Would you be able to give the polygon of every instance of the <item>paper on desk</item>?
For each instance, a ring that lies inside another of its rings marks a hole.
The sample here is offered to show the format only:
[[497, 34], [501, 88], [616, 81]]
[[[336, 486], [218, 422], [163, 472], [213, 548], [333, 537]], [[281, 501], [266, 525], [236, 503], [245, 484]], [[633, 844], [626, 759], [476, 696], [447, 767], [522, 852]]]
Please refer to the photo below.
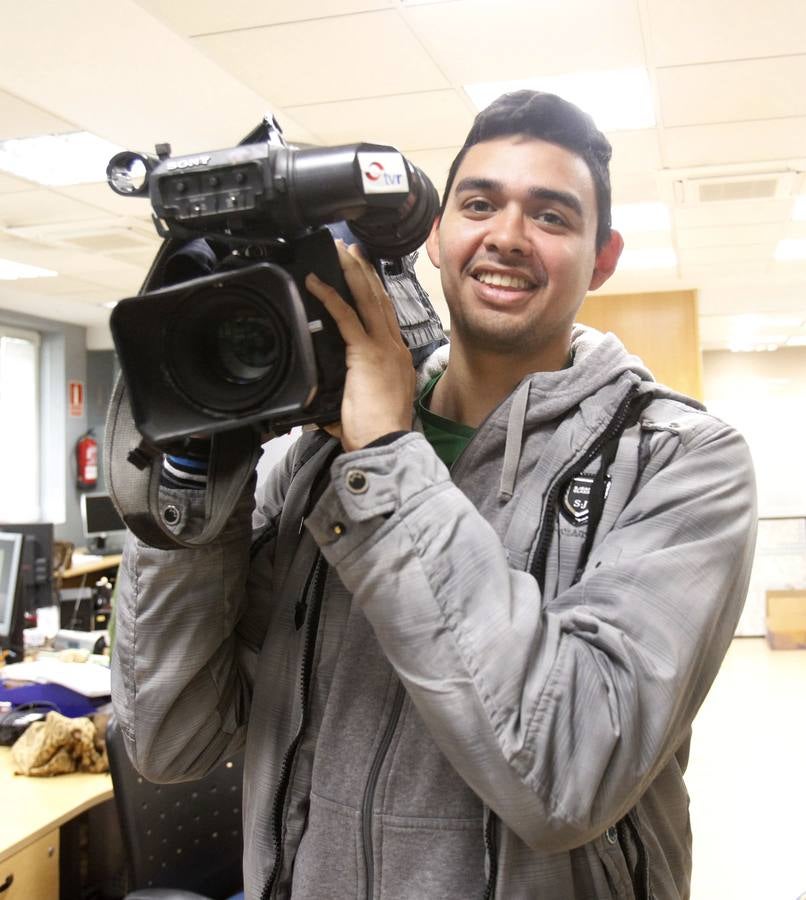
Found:
[[69, 663], [56, 660], [47, 659], [29, 662], [13, 663], [0, 668], [0, 679], [4, 681], [22, 681], [57, 684], [77, 692], [87, 697], [94, 698], [111, 695], [111, 675], [108, 667], [93, 663]]

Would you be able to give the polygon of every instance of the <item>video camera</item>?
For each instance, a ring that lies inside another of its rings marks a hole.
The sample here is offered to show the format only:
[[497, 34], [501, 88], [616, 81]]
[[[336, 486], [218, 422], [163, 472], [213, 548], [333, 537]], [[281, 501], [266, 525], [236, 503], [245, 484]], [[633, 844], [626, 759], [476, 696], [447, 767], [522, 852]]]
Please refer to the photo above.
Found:
[[119, 195], [150, 197], [157, 231], [165, 240], [138, 295], [118, 302], [109, 322], [139, 432], [157, 447], [170, 451], [182, 446], [186, 437], [251, 425], [280, 434], [299, 424], [333, 422], [339, 419], [345, 372], [344, 345], [334, 321], [303, 284], [310, 271], [337, 290], [352, 305], [329, 224], [346, 222], [373, 261], [400, 259], [424, 243], [438, 210], [438, 196], [429, 178], [392, 147], [365, 143], [297, 149], [287, 146], [275, 121], [268, 119], [237, 147], [172, 158], [168, 144], [157, 145], [155, 158], [127, 151], [113, 157], [107, 169], [107, 182]]

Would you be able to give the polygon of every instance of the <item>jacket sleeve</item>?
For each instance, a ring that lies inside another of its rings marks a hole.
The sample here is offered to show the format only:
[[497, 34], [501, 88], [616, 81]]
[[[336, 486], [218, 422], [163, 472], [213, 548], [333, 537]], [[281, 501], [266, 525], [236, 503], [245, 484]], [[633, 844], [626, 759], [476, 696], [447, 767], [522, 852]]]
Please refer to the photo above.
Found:
[[597, 836], [632, 807], [682, 742], [729, 645], [745, 596], [755, 531], [755, 487], [749, 453], [742, 439], [724, 424], [706, 417], [707, 424], [638, 491], [591, 556], [581, 581], [545, 605], [532, 575], [510, 568], [500, 539], [457, 487], [422, 435], [409, 435], [390, 446], [347, 453], [334, 463], [332, 482], [307, 524], [363, 610], [435, 741], [470, 787], [531, 847], [549, 852], [578, 846]]
[[[128, 535], [119, 572], [116, 605], [116, 632], [112, 663], [112, 702], [130, 756], [138, 770], [152, 781], [169, 781], [199, 777], [243, 744], [255, 666], [266, 625], [266, 606], [272, 601], [263, 591], [248, 600], [249, 551], [253, 529], [273, 540], [288, 479], [288, 465], [280, 464], [271, 471], [253, 517], [255, 477], [248, 484], [221, 536], [210, 544], [194, 549], [158, 550]], [[198, 527], [204, 504], [204, 492], [193, 490], [167, 491], [161, 488], [161, 501], [170, 501], [182, 510], [181, 528]]]

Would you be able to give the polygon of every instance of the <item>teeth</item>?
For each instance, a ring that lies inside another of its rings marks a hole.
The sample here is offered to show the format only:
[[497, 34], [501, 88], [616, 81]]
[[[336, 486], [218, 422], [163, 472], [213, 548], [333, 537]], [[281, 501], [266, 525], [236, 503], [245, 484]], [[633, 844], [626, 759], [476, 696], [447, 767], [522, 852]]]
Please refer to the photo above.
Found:
[[521, 290], [529, 288], [531, 286], [528, 280], [514, 276], [487, 272], [481, 272], [476, 275], [477, 280], [485, 284], [492, 286], [518, 289]]

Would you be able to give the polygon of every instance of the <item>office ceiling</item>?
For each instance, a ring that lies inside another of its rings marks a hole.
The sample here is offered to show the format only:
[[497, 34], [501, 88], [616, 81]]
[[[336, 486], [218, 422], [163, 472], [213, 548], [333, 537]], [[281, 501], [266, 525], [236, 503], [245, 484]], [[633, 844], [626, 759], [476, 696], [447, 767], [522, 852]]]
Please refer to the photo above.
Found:
[[[614, 147], [612, 170], [616, 204], [663, 202], [671, 207], [671, 232], [626, 231], [629, 249], [674, 246], [678, 262], [676, 268], [619, 272], [599, 293], [698, 288], [703, 348], [806, 343], [806, 261], [775, 261], [775, 248], [781, 239], [806, 239], [806, 221], [794, 220], [795, 197], [806, 192], [806, 3], [799, 0], [551, 0], [156, 0], [28, 0], [5, 9], [0, 44], [0, 140], [84, 129], [124, 147], [152, 152], [155, 142], [169, 141], [177, 154], [234, 146], [271, 108], [292, 140], [323, 144], [368, 140], [394, 144], [442, 186], [449, 163], [475, 114], [464, 84], [640, 66], [649, 70], [657, 127], [608, 133]], [[55, 270], [58, 277], [0, 282], [0, 307], [87, 326], [89, 347], [110, 347], [107, 303], [136, 292], [159, 243], [150, 222], [148, 201], [118, 197], [103, 183], [50, 189], [0, 172], [0, 258]], [[423, 283], [441, 304], [439, 282], [423, 253], [418, 269]]]

